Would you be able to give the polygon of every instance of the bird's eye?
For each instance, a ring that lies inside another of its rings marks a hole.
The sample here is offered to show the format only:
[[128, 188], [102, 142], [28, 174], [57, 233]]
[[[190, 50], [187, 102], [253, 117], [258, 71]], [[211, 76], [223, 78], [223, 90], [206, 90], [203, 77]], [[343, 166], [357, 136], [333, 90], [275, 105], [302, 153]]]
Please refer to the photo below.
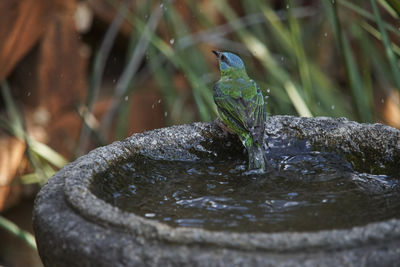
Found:
[[222, 54], [220, 58], [221, 61], [227, 62], [227, 57], [226, 56]]

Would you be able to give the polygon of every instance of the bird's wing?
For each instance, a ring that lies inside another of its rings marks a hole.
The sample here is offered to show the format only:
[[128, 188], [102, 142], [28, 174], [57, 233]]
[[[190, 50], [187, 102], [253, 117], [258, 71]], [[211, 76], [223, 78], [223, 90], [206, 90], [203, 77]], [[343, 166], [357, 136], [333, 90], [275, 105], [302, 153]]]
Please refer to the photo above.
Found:
[[234, 131], [244, 136], [250, 133], [256, 143], [262, 144], [263, 142], [264, 129], [266, 117], [266, 112], [264, 104], [264, 97], [255, 82], [251, 80], [247, 87], [239, 89], [242, 93], [235, 96], [223, 94], [219, 87], [225, 85], [216, 84], [214, 91], [214, 100], [219, 110], [221, 116], [225, 124]]
[[264, 97], [261, 92], [261, 91], [258, 86], [254, 81], [251, 81], [253, 85], [256, 89], [256, 93], [251, 100], [247, 101], [249, 102], [251, 107], [250, 114], [248, 114], [250, 121], [248, 122], [248, 126], [252, 129], [251, 131], [253, 138], [256, 143], [262, 144], [263, 140], [264, 131], [266, 118], [266, 111], [264, 101]]
[[241, 97], [233, 97], [222, 93], [220, 89], [221, 84], [216, 84], [214, 88], [214, 100], [217, 106], [222, 119], [225, 124], [234, 131], [239, 134], [249, 132], [245, 125], [246, 113], [247, 115], [246, 106], [242, 102]]

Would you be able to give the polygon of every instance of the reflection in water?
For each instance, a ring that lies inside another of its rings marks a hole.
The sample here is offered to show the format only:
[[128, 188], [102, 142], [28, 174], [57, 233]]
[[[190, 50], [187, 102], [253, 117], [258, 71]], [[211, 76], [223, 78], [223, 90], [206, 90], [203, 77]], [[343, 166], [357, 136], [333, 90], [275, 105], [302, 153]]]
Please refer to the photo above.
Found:
[[262, 175], [254, 175], [246, 173], [246, 162], [242, 159], [229, 159], [212, 162], [175, 162], [144, 159], [129, 161], [116, 168], [96, 176], [91, 188], [94, 194], [123, 210], [133, 212], [144, 217], [162, 222], [172, 226], [199, 227], [211, 230], [225, 230], [247, 232], [304, 231], [350, 227], [392, 218], [400, 218], [400, 194], [399, 177], [393, 177], [356, 172], [348, 162], [341, 156], [333, 153], [313, 151], [308, 143], [299, 141], [276, 145], [271, 140], [268, 144], [269, 149], [266, 155], [269, 160], [267, 173]]

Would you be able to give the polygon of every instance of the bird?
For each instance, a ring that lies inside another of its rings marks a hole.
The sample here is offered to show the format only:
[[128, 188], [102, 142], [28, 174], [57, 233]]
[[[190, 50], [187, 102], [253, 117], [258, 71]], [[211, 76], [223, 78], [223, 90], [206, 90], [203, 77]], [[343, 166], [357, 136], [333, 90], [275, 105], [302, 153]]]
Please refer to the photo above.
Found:
[[218, 58], [220, 73], [221, 77], [217, 83], [213, 86], [213, 98], [218, 110], [219, 118], [229, 131], [237, 134], [248, 153], [248, 171], [255, 173], [265, 173], [266, 169], [266, 162], [264, 150], [264, 132], [267, 114], [265, 104], [264, 97], [259, 87], [256, 82], [250, 79], [246, 71], [245, 66], [241, 58], [235, 54], [230, 52], [222, 52], [211, 50]]

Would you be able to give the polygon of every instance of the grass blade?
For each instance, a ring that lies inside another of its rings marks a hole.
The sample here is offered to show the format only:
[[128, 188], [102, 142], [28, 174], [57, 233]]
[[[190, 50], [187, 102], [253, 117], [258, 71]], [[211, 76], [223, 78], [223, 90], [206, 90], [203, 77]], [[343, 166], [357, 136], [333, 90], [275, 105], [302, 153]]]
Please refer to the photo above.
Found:
[[[370, 24], [365, 21], [361, 21], [360, 25], [369, 33], [377, 39], [377, 40], [382, 41], [382, 34], [375, 28]], [[399, 56], [400, 56], [400, 46], [399, 46], [392, 42], [391, 44], [393, 52]]]
[[400, 92], [400, 71], [396, 61], [397, 61], [396, 57], [393, 51], [392, 46], [386, 31], [384, 27], [383, 22], [376, 4], [375, 0], [370, 0], [371, 5], [373, 10], [378, 28], [381, 34], [382, 39], [386, 54], [390, 64], [392, 74], [395, 84], [395, 85]]
[[306, 104], [303, 99], [299, 94], [295, 87], [294, 87], [293, 83], [289, 82], [284, 83], [284, 87], [290, 99], [297, 111], [300, 116], [305, 117], [312, 117], [312, 115]]
[[[136, 73], [145, 54], [145, 52], [149, 44], [149, 40], [146, 38], [146, 34], [142, 34], [137, 45], [127, 65], [124, 69], [123, 72], [117, 82], [113, 96], [112, 96], [110, 104], [106, 112], [101, 121], [101, 130], [102, 136], [107, 136], [108, 131], [111, 127], [112, 121], [119, 107], [124, 96], [127, 95], [131, 81]], [[145, 32], [154, 32], [163, 14], [163, 9], [161, 6], [157, 6], [153, 12], [143, 30]], [[126, 16], [126, 12], [122, 7], [122, 16]], [[136, 18], [135, 14], [131, 15]]]
[[57, 167], [60, 168], [68, 162], [62, 156], [48, 146], [33, 139], [29, 136], [25, 129], [23, 118], [18, 109], [11, 95], [9, 86], [6, 81], [3, 81], [1, 88], [1, 92], [5, 103], [8, 119], [2, 118], [0, 120], [0, 126], [2, 127], [16, 137], [22, 140], [26, 143], [26, 151], [27, 157], [39, 178], [40, 176], [39, 182], [44, 183], [50, 176], [46, 174], [55, 172], [49, 164], [52, 164]]
[[[126, 12], [127, 8], [121, 8], [129, 4], [125, 0], [121, 5], [119, 12], [116, 12], [116, 15], [111, 24], [107, 30], [105, 35], [102, 41], [99, 49], [94, 57], [93, 65], [91, 73], [90, 80], [86, 102], [86, 107], [82, 115], [84, 119], [91, 114], [93, 106], [98, 97], [102, 80], [104, 74], [106, 63], [118, 33], [119, 29], [122, 24], [124, 20], [124, 16], [123, 12]], [[76, 153], [78, 155], [82, 155], [87, 149], [89, 142], [90, 133], [93, 133], [93, 129], [89, 127], [86, 123], [83, 123], [82, 126]], [[97, 133], [98, 136], [101, 133]]]
[[400, 17], [400, 2], [397, 0], [386, 0], [386, 1], [393, 9], [393, 11], [394, 9], [399, 17]]
[[[345, 0], [340, 0], [337, 2], [343, 6], [354, 12], [359, 15], [369, 20], [374, 21], [375, 21], [374, 15], [368, 11], [363, 9], [360, 7], [349, 1]], [[385, 22], [383, 23], [386, 29], [392, 33], [397, 34], [395, 35], [400, 36], [400, 32], [397, 28], [390, 24]], [[324, 4], [327, 4], [323, 2], [321, 2]], [[394, 0], [396, 1], [398, 0]]]
[[[310, 69], [308, 63], [308, 59], [307, 59], [301, 38], [300, 28], [296, 18], [293, 15], [292, 11], [293, 7], [290, 7], [288, 11], [288, 15], [291, 35], [292, 39], [292, 46], [294, 47], [297, 64], [303, 89], [304, 89], [306, 97], [306, 103], [311, 106], [314, 102], [312, 81], [311, 80]], [[287, 5], [289, 5], [291, 1], [287, 1]]]
[[28, 245], [35, 250], [37, 250], [37, 248], [34, 236], [28, 232], [23, 230], [16, 225], [16, 224], [11, 221], [0, 215], [0, 226], [8, 232], [9, 232], [22, 240]]
[[355, 103], [360, 119], [365, 122], [372, 122], [373, 117], [371, 111], [371, 105], [368, 100], [364, 91], [365, 90], [359, 70], [353, 53], [351, 49], [349, 41], [347, 37], [343, 31], [342, 31], [338, 16], [336, 2], [324, 1], [323, 0], [323, 4], [334, 29], [334, 32], [339, 45], [340, 49], [343, 53], [344, 60], [346, 72], [350, 85], [351, 91], [352, 89], [353, 100]]
[[56, 167], [61, 168], [69, 162], [65, 159], [65, 158], [48, 146], [47, 145], [37, 141], [33, 139], [30, 139], [30, 149], [38, 155], [45, 159]]

